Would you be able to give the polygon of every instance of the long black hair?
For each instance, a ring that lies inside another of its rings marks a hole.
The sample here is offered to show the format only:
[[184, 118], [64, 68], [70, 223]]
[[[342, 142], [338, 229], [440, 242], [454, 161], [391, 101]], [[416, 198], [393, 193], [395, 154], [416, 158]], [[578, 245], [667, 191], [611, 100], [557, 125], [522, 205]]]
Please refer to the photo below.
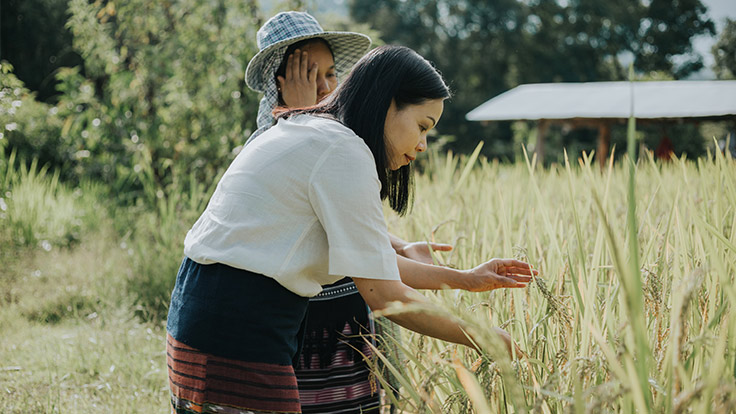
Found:
[[413, 176], [410, 165], [404, 166], [393, 172], [389, 167], [389, 157], [384, 132], [386, 116], [393, 99], [399, 111], [408, 105], [417, 105], [429, 100], [450, 98], [450, 91], [438, 71], [424, 58], [409, 48], [401, 46], [383, 46], [374, 49], [364, 56], [355, 66], [350, 74], [331, 95], [315, 107], [284, 112], [278, 115], [279, 118], [301, 113], [330, 115], [348, 127], [364, 140], [372, 153], [375, 160], [378, 177], [381, 183], [381, 199], [388, 199], [390, 207], [399, 214], [404, 215], [410, 208], [413, 196]]

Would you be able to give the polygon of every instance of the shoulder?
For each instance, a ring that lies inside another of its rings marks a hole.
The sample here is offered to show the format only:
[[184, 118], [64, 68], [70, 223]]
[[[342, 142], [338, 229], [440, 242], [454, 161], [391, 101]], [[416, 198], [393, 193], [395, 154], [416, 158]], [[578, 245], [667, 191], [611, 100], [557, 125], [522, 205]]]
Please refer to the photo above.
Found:
[[295, 115], [286, 119], [279, 119], [277, 124], [268, 129], [244, 149], [251, 163], [270, 164], [275, 162], [302, 165], [312, 170], [312, 176], [322, 171], [348, 171], [355, 169], [375, 172], [375, 161], [373, 155], [364, 140], [348, 127], [333, 119], [322, 116], [308, 115]]
[[319, 135], [334, 141], [340, 139], [350, 140], [355, 139], [363, 141], [360, 137], [356, 135], [354, 131], [333, 118], [325, 116], [315, 115], [297, 115], [285, 120], [278, 121], [283, 122], [288, 125], [289, 124], [301, 126], [314, 130]]
[[347, 170], [367, 170], [375, 172], [375, 159], [370, 149], [363, 139], [357, 135], [350, 129], [337, 121], [328, 119], [324, 119], [316, 121], [315, 125], [319, 125], [320, 135], [319, 139], [322, 140], [327, 147], [324, 153], [321, 161], [327, 164], [330, 164], [332, 168], [341, 168]]
[[348, 160], [352, 160], [353, 164], [365, 162], [375, 166], [374, 157], [364, 140], [348, 127], [334, 119], [322, 116], [308, 115], [298, 115], [291, 118], [279, 121], [278, 125], [283, 127], [283, 131], [287, 133], [291, 128], [300, 130], [300, 140], [309, 142], [323, 150], [322, 157], [325, 160], [337, 161], [341, 158]]

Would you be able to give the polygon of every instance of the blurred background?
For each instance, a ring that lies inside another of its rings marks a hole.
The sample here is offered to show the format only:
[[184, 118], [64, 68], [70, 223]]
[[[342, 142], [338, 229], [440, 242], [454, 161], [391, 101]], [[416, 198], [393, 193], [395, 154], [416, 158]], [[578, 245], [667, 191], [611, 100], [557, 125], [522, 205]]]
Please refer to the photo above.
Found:
[[[483, 155], [503, 161], [518, 161], [536, 126], [529, 122], [498, 122], [487, 124], [465, 121], [465, 114], [487, 100], [518, 85], [528, 83], [626, 80], [631, 65], [636, 80], [733, 79], [736, 71], [736, 3], [728, 0], [627, 1], [607, 2], [588, 0], [415, 1], [381, 0], [279, 1], [184, 0], [153, 2], [138, 0], [2, 0], [0, 56], [4, 87], [14, 91], [0, 98], [7, 111], [0, 112], [4, 150], [14, 149], [26, 159], [38, 158], [41, 163], [61, 168], [64, 180], [90, 176], [125, 189], [142, 190], [139, 176], [147, 172], [156, 184], [167, 184], [178, 164], [204, 178], [212, 177], [220, 166], [227, 164], [254, 127], [258, 97], [243, 84], [244, 67], [256, 51], [255, 31], [267, 18], [284, 9], [306, 10], [315, 15], [326, 29], [354, 30], [371, 35], [375, 45], [390, 43], [410, 46], [436, 64], [455, 91], [435, 138], [435, 148], [468, 153], [483, 139]], [[676, 155], [700, 156], [735, 128], [732, 122], [682, 122], [663, 125], [644, 125], [640, 129], [641, 146], [653, 149], [667, 136]], [[561, 161], [563, 146], [572, 155], [595, 149], [597, 131], [559, 127], [547, 132], [548, 164]], [[624, 124], [611, 130], [611, 145], [624, 143]]]

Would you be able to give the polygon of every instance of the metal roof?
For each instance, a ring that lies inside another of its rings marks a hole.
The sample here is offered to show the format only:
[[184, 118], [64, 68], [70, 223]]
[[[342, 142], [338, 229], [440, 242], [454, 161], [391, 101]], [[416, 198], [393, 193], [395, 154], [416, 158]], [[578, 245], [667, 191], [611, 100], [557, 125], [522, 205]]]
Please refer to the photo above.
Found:
[[529, 84], [521, 85], [493, 98], [474, 109], [466, 115], [466, 119], [473, 121], [502, 120], [574, 119], [579, 118], [628, 118], [631, 113], [631, 97], [633, 92], [633, 111], [636, 119], [710, 117], [736, 115], [736, 81], [648, 81], [632, 82], [620, 81], [615, 82], [557, 83]]

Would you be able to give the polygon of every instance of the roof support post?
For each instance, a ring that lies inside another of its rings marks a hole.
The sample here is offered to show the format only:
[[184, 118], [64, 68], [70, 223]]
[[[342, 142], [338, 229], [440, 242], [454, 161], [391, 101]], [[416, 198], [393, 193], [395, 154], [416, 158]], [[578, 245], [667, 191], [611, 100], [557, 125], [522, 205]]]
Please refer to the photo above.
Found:
[[539, 119], [537, 126], [537, 136], [535, 148], [535, 152], [537, 156], [537, 161], [540, 166], [544, 166], [545, 150], [545, 138], [547, 131], [549, 127], [549, 121], [545, 119]]
[[598, 124], [598, 136], [597, 157], [601, 168], [605, 167], [609, 151], [610, 141], [610, 124], [604, 121]]

